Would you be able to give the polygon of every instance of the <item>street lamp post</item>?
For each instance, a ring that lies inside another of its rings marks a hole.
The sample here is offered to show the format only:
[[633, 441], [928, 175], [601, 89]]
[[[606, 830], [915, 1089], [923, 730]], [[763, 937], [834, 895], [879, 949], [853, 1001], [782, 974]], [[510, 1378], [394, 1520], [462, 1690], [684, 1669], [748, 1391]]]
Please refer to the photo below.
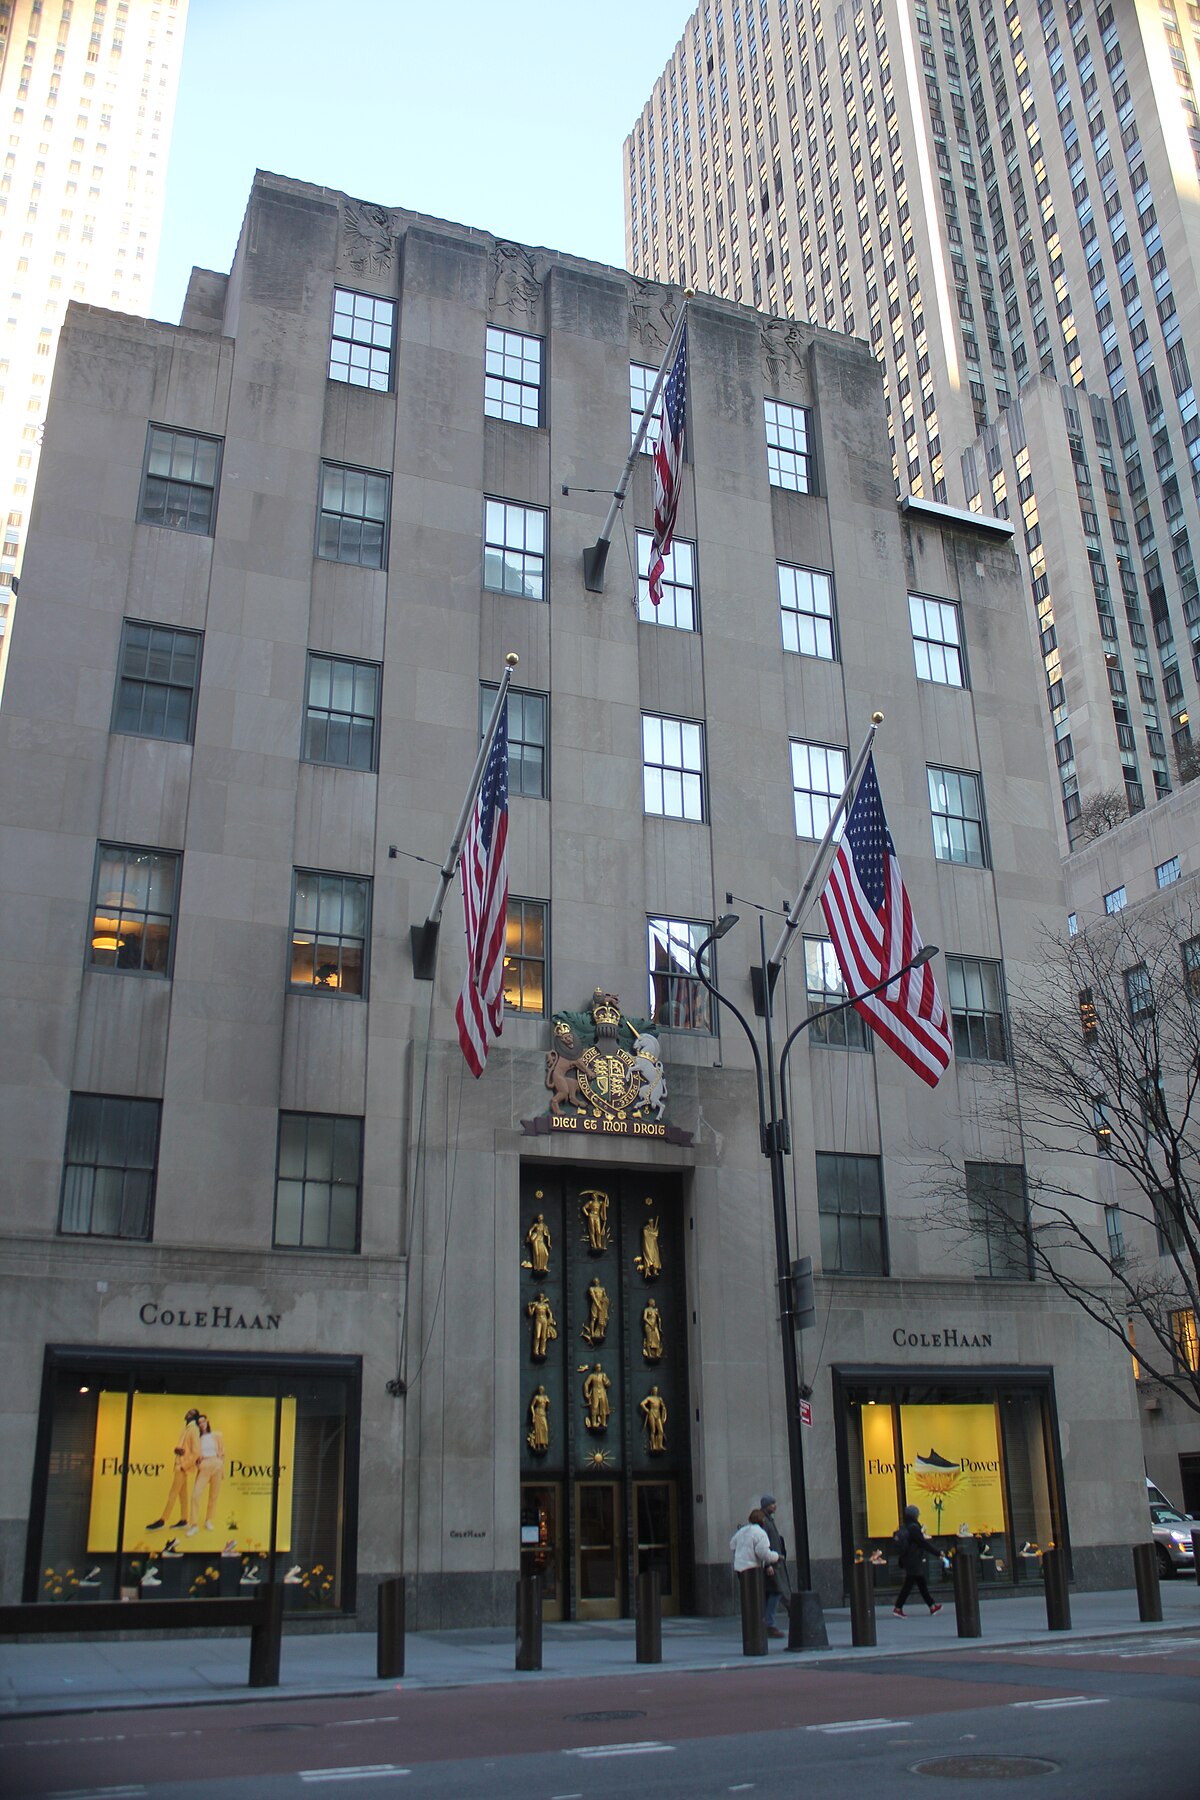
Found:
[[768, 1161], [770, 1171], [780, 1315], [784, 1389], [797, 1585], [789, 1609], [788, 1650], [827, 1647], [828, 1641], [820, 1599], [813, 1589], [800, 1417], [801, 1396], [796, 1351], [796, 1319], [783, 1158], [791, 1150], [786, 1100], [786, 1064], [791, 1048], [803, 1031], [819, 1021], [846, 1010], [859, 1000], [880, 993], [912, 969], [923, 965], [937, 954], [937, 946], [925, 946], [916, 957], [856, 998], [808, 1014], [785, 1040], [776, 1070], [772, 1026], [772, 986], [767, 969], [762, 915], [759, 922], [762, 953], [766, 1075], [755, 1032], [742, 1011], [710, 981], [703, 967], [704, 951], [738, 922], [738, 914], [725, 914], [693, 954], [697, 976], [710, 994], [737, 1018], [750, 1045], [755, 1070], [761, 1150]]

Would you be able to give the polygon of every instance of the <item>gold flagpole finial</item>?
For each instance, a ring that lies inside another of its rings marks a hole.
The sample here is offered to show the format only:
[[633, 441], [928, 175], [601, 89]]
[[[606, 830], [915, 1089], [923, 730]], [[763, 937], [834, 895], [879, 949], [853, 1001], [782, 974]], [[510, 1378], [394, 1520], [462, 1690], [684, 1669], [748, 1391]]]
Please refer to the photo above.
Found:
[[519, 655], [514, 652], [508, 652], [505, 657], [506, 666], [510, 669], [515, 669], [519, 663]]
[[876, 711], [871, 714], [872, 724], [877, 726], [883, 722], [884, 718], [884, 713], [880, 711]]

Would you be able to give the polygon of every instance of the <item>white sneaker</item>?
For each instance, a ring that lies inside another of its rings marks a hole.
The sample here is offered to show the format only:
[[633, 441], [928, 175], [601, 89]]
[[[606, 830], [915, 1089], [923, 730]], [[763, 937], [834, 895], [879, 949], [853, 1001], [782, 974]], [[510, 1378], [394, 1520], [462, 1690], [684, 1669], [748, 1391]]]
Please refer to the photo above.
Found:
[[293, 1565], [284, 1578], [284, 1585], [301, 1585], [301, 1565]]
[[259, 1564], [255, 1563], [244, 1571], [240, 1579], [240, 1585], [260, 1585]]
[[141, 1577], [140, 1586], [144, 1588], [149, 1587], [158, 1587], [162, 1585], [156, 1565], [151, 1565]]
[[198, 1526], [193, 1524], [189, 1526], [185, 1534], [189, 1538], [197, 1534]]
[[100, 1566], [96, 1564], [85, 1577], [81, 1578], [78, 1585], [82, 1587], [99, 1587], [101, 1583], [101, 1573]]
[[216, 1525], [211, 1521], [206, 1521], [205, 1525], [205, 1529], [210, 1532], [214, 1530]]
[[239, 1553], [237, 1547], [236, 1540], [230, 1539], [226, 1544], [221, 1553], [222, 1557], [236, 1557]]

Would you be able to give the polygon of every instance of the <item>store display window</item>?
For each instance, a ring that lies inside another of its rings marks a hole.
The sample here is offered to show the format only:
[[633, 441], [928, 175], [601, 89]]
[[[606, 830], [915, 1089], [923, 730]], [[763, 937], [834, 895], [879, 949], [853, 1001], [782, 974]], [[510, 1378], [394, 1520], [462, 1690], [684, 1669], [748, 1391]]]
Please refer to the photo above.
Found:
[[265, 1356], [238, 1362], [210, 1355], [160, 1357], [110, 1351], [49, 1347], [46, 1354], [26, 1564], [25, 1600], [80, 1604], [93, 1600], [248, 1596], [273, 1579], [285, 1586], [288, 1609], [335, 1613], [353, 1612], [360, 1364], [353, 1356], [310, 1359]]
[[843, 1373], [836, 1378], [844, 1558], [847, 1565], [861, 1558], [874, 1564], [877, 1589], [898, 1586], [901, 1577], [891, 1541], [907, 1505], [917, 1505], [926, 1534], [935, 1541], [946, 1562], [930, 1559], [930, 1579], [942, 1578], [955, 1554], [977, 1558], [981, 1586], [1010, 1586], [1042, 1579], [1041, 1556], [1045, 1548], [1064, 1547], [1069, 1555], [1051, 1377], [913, 1381], [854, 1379]]

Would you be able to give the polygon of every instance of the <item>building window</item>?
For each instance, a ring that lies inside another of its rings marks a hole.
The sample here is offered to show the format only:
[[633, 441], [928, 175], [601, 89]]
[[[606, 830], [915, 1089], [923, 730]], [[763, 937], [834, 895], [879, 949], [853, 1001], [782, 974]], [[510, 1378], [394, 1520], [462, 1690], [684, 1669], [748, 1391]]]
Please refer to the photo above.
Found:
[[[509, 687], [507, 705], [509, 794], [548, 799], [548, 770], [547, 747], [548, 695]], [[482, 683], [480, 687], [480, 740], [490, 721], [498, 688], [496, 683]]]
[[532, 427], [540, 426], [540, 411], [542, 368], [542, 344], [540, 339], [489, 325], [486, 329], [484, 415]]
[[221, 445], [218, 439], [153, 425], [149, 426], [139, 517], [142, 522], [202, 535], [212, 534]]
[[695, 544], [676, 538], [664, 559], [661, 603], [656, 608], [649, 598], [649, 571], [653, 550], [653, 537], [650, 533], [637, 532], [638, 585], [638, 616], [642, 622], [694, 632], [697, 627], [695, 560]]
[[695, 973], [694, 953], [711, 933], [711, 924], [663, 918], [650, 918], [648, 922], [649, 982], [650, 1016], [654, 1024], [663, 1029], [711, 1034], [713, 1029], [710, 996]]
[[931, 766], [927, 769], [935, 855], [938, 860], [976, 867], [987, 867], [980, 777], [976, 774]]
[[377, 665], [340, 659], [309, 652], [303, 758], [311, 762], [364, 771], [374, 770], [376, 763], [380, 671]]
[[917, 678], [962, 689], [966, 684], [965, 679], [959, 611], [955, 604], [910, 593], [908, 599]]
[[832, 579], [829, 574], [810, 569], [781, 564], [777, 568], [782, 628], [783, 646], [785, 650], [826, 660], [835, 659], [834, 612]]
[[1108, 1108], [1107, 1096], [1102, 1094], [1095, 1097], [1092, 1103], [1093, 1123], [1097, 1147], [1100, 1154], [1112, 1155], [1112, 1128]]
[[1156, 866], [1156, 877], [1158, 889], [1163, 889], [1179, 881], [1181, 874], [1180, 860], [1178, 856], [1174, 856]]
[[790, 740], [796, 835], [801, 838], [820, 840], [828, 827], [835, 807], [845, 788], [847, 773], [847, 753], [844, 749], [798, 740]]
[[1073, 939], [1078, 933], [1078, 924], [1077, 915], [1074, 911], [1067, 915], [1067, 924], [1068, 936]]
[[72, 1093], [69, 1104], [59, 1222], [59, 1234], [149, 1240], [151, 1233], [161, 1105], [160, 1101]]
[[1187, 1308], [1170, 1313], [1169, 1320], [1176, 1359], [1180, 1367], [1194, 1374], [1200, 1371], [1200, 1339], [1197, 1328], [1197, 1315], [1193, 1309]]
[[387, 524], [390, 507], [390, 478], [386, 475], [329, 463], [322, 463], [317, 555], [321, 559], [377, 569], [386, 567]]
[[947, 955], [947, 982], [956, 1059], [1004, 1062], [1008, 1061], [1008, 1049], [1001, 964], [997, 962]]
[[1032, 1276], [1024, 1166], [1020, 1165], [968, 1162], [965, 1166], [966, 1193], [975, 1273], [980, 1278], [1030, 1280]]
[[822, 1268], [825, 1273], [883, 1275], [887, 1273], [887, 1253], [880, 1160], [876, 1157], [817, 1152], [816, 1167]]
[[[630, 406], [630, 428], [631, 446], [635, 437], [658, 374], [658, 369], [630, 363], [629, 376]], [[662, 430], [662, 399], [661, 394], [642, 442], [642, 453], [652, 454], [661, 436]]]
[[296, 989], [362, 996], [366, 993], [366, 968], [370, 905], [370, 882], [364, 878], [297, 869], [294, 875], [289, 986]]
[[190, 743], [193, 730], [202, 634], [125, 619], [123, 625], [112, 730], [116, 732]]
[[546, 513], [541, 509], [488, 498], [485, 503], [483, 586], [490, 591], [517, 594], [538, 600], [545, 599]]
[[1200, 1000], [1200, 937], [1192, 937], [1184, 942], [1181, 947], [1183, 980], [1184, 990], [1193, 1001]]
[[815, 491], [810, 443], [810, 415], [807, 409], [794, 407], [768, 398], [764, 403], [768, 469], [770, 484], [783, 489], [806, 493]]
[[[848, 998], [843, 975], [831, 942], [827, 939], [805, 937], [804, 942], [807, 1003], [807, 1011], [810, 1016], [830, 1007], [842, 1005]], [[826, 1046], [861, 1051], [870, 1049], [870, 1034], [864, 1020], [855, 1009], [847, 1006], [844, 1011], [816, 1021], [809, 1029], [809, 1038]]]
[[98, 850], [92, 912], [93, 919], [88, 961], [92, 966], [118, 969], [122, 972], [166, 976], [170, 971], [179, 859], [176, 853], [101, 843]]
[[1131, 1022], [1136, 1025], [1151, 1018], [1154, 1011], [1153, 989], [1149, 972], [1145, 965], [1137, 965], [1124, 972], [1123, 978], [1126, 998]]
[[1109, 1260], [1116, 1265], [1124, 1261], [1125, 1251], [1122, 1214], [1120, 1206], [1115, 1204], [1106, 1204], [1104, 1209], [1106, 1232]]
[[1188, 1239], [1181, 1197], [1160, 1188], [1153, 1197], [1158, 1252], [1160, 1256], [1186, 1256]]
[[648, 714], [642, 714], [644, 811], [652, 815], [697, 821], [704, 819], [703, 727], [700, 723]]
[[543, 901], [510, 897], [507, 910], [505, 953], [503, 963], [503, 997], [506, 1010], [533, 1016], [546, 1016], [546, 964], [547, 906]]
[[329, 379], [378, 391], [387, 391], [391, 384], [391, 367], [395, 312], [393, 301], [342, 289], [335, 289], [329, 365]]
[[359, 1249], [362, 1172], [363, 1123], [360, 1118], [284, 1112], [279, 1117], [275, 1203], [274, 1246], [355, 1252]]
[[1104, 903], [1106, 914], [1115, 915], [1124, 909], [1127, 903], [1126, 887], [1122, 885], [1104, 894]]

